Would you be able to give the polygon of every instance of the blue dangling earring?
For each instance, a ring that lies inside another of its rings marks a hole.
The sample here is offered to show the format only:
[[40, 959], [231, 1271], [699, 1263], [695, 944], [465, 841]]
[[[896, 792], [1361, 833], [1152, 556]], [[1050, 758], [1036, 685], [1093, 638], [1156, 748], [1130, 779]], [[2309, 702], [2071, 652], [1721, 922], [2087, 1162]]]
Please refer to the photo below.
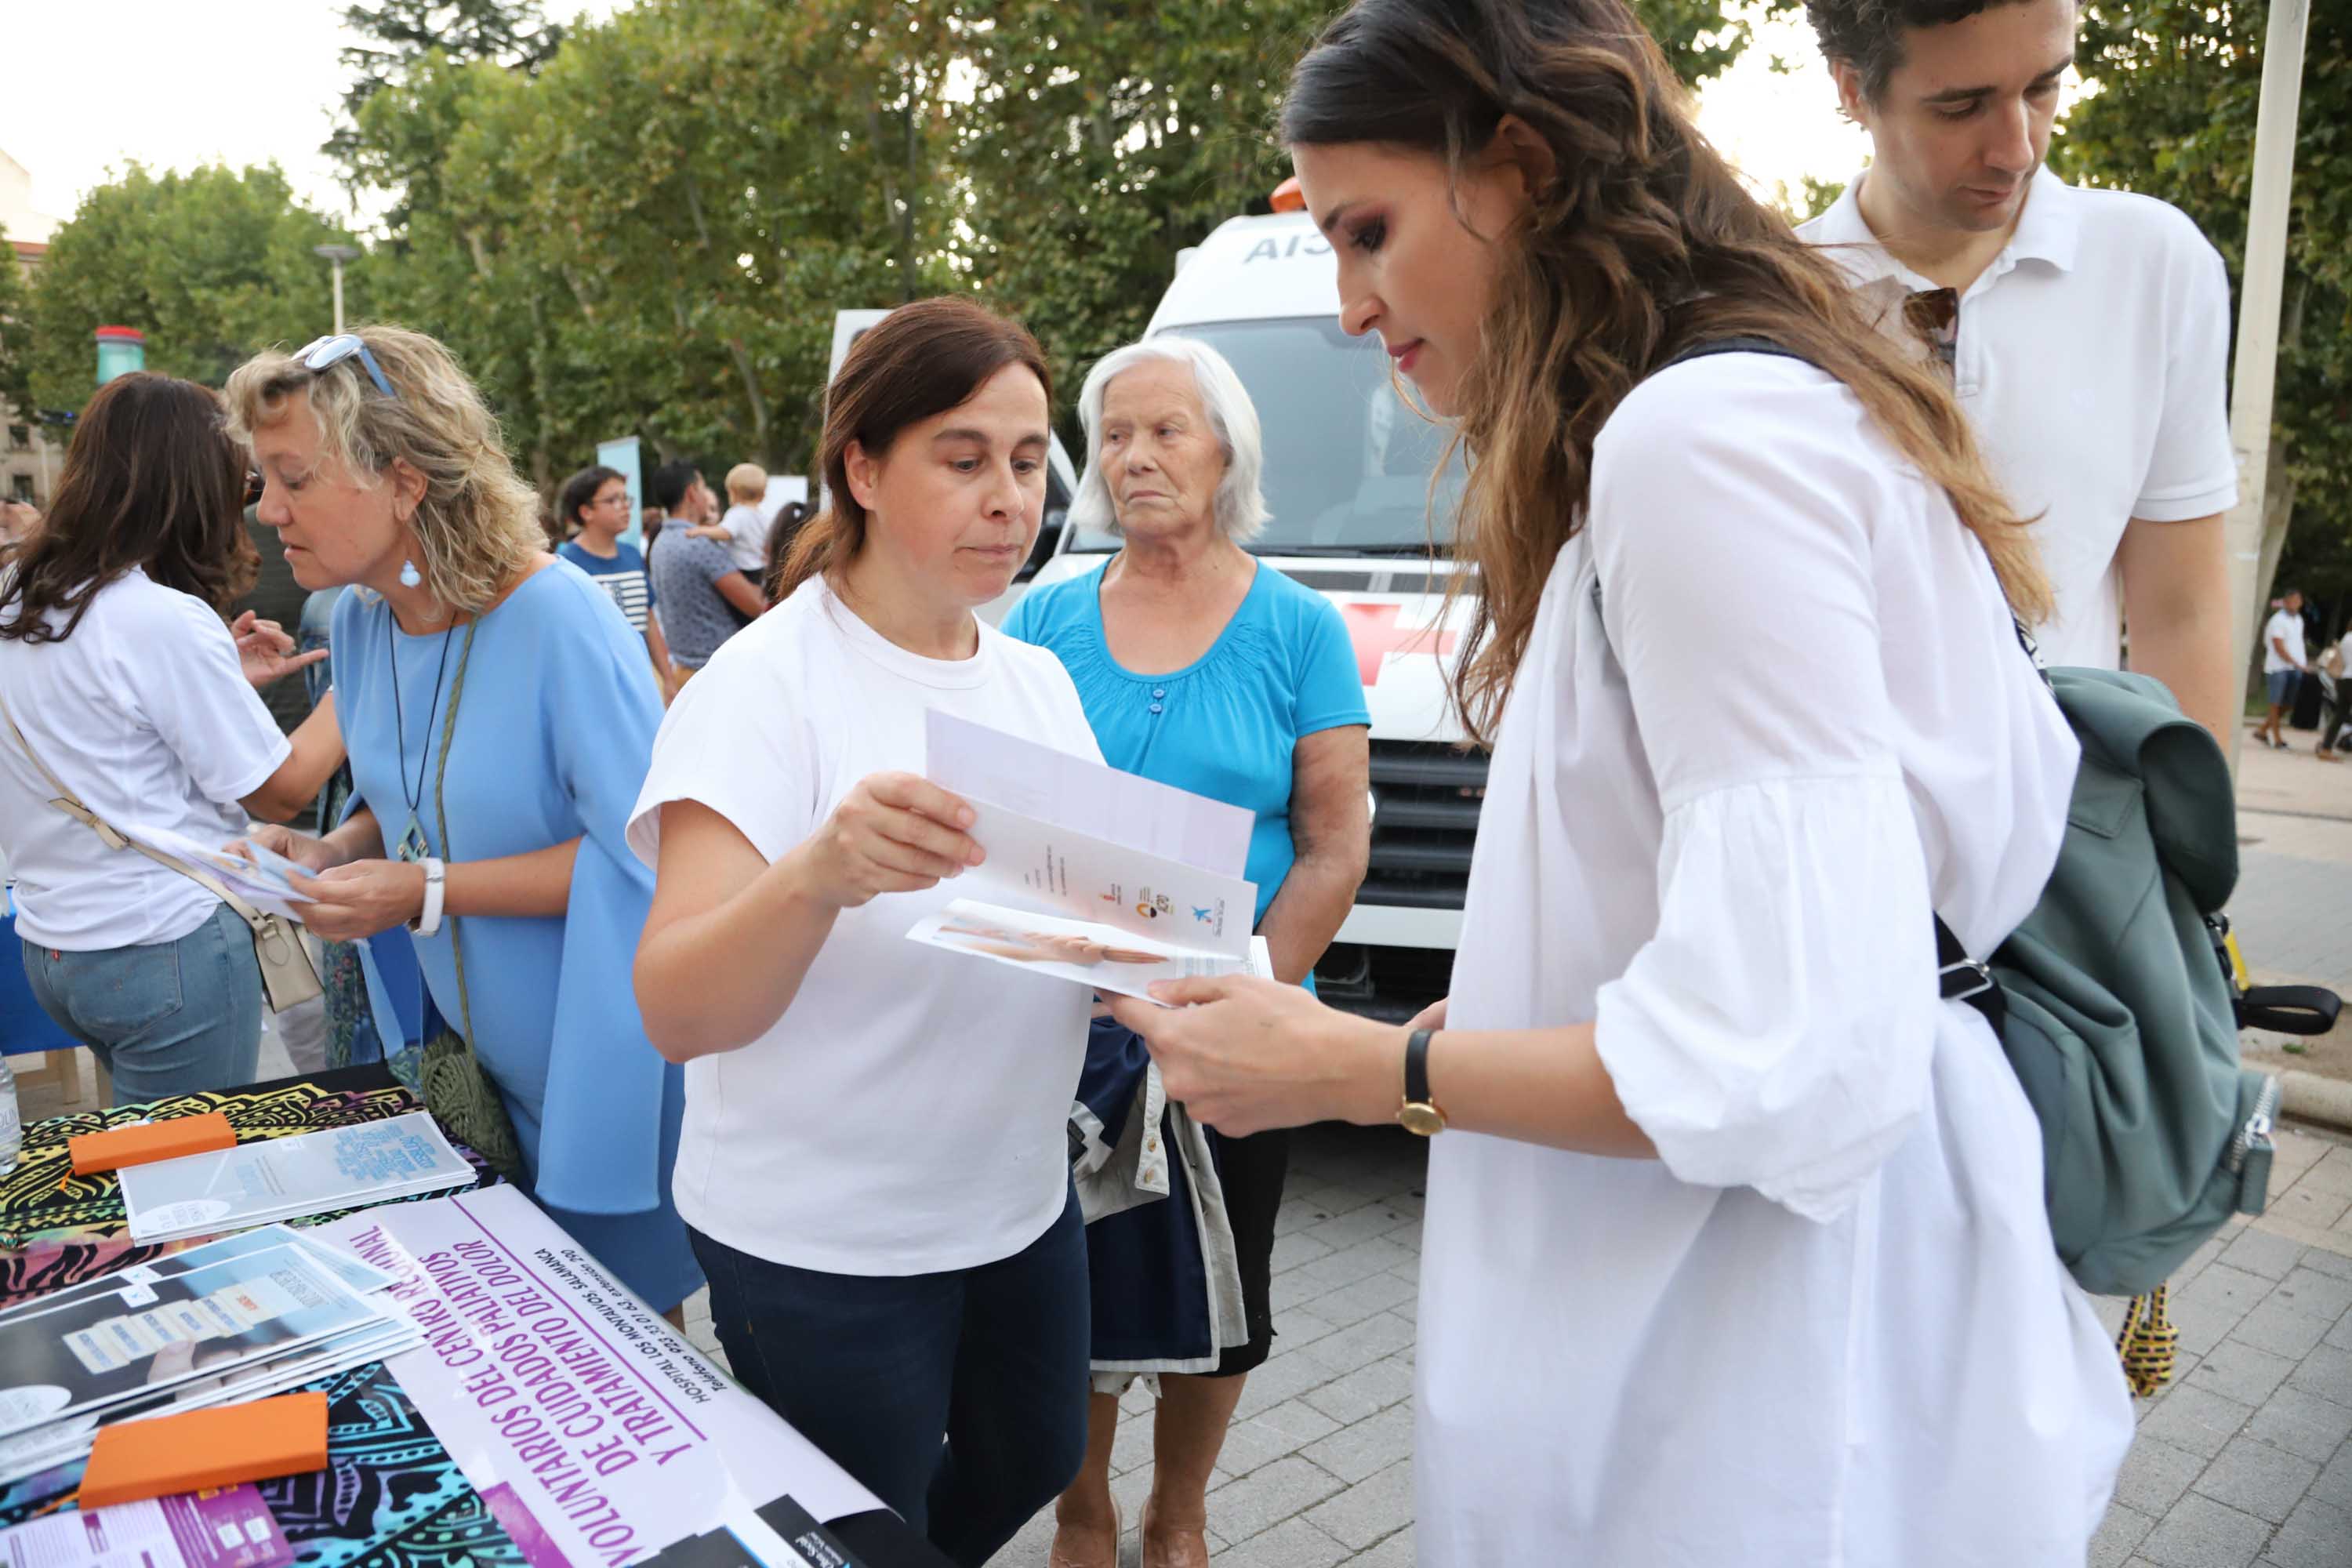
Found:
[[404, 560], [399, 576], [399, 581], [404, 587], [415, 588], [421, 584], [422, 579], [413, 561]]

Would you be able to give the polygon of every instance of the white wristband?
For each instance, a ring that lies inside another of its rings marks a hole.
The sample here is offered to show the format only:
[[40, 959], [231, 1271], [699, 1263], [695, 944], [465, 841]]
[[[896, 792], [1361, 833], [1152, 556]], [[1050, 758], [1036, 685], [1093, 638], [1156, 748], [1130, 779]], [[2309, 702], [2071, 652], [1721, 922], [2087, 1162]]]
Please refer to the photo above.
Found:
[[422, 910], [419, 919], [410, 923], [409, 930], [415, 935], [428, 937], [437, 934], [442, 923], [444, 910], [446, 867], [442, 859], [427, 857], [421, 861], [426, 879]]

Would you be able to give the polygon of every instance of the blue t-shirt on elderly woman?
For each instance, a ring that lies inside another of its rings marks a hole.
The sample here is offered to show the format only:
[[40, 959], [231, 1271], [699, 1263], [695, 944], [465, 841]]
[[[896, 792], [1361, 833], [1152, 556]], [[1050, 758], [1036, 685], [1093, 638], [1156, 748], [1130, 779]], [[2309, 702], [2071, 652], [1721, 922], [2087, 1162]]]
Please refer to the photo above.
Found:
[[1016, 604], [1002, 628], [1009, 635], [1054, 651], [1070, 674], [1106, 761], [1113, 766], [1253, 811], [1255, 818], [1244, 875], [1257, 886], [1255, 920], [1262, 921], [1295, 859], [1290, 824], [1294, 747], [1301, 738], [1325, 730], [1370, 721], [1349, 630], [1336, 608], [1319, 595], [1261, 563], [1241, 605], [1210, 650], [1191, 665], [1164, 674], [1138, 674], [1117, 663], [1106, 644], [1098, 595], [1102, 569], [1030, 592]]

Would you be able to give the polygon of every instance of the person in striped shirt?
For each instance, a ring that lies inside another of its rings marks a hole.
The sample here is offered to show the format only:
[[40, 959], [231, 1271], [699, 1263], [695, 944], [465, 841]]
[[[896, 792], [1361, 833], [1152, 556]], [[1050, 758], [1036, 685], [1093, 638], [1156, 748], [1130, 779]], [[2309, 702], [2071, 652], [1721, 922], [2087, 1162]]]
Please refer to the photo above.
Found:
[[557, 553], [595, 579], [613, 599], [632, 627], [643, 635], [664, 700], [671, 689], [671, 661], [656, 608], [656, 594], [643, 554], [636, 545], [619, 538], [630, 519], [630, 502], [625, 478], [609, 467], [594, 466], [572, 475], [562, 488], [560, 501], [563, 521], [576, 534], [559, 547]]

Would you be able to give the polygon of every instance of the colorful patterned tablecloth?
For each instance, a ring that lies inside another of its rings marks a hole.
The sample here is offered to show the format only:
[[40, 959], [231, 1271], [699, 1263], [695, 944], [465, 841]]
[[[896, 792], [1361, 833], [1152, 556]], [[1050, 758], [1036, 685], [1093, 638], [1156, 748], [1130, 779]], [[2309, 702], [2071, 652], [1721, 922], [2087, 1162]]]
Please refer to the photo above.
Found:
[[[523, 1552], [499, 1524], [384, 1363], [378, 1362], [307, 1384], [330, 1395], [328, 1468], [260, 1485], [300, 1568], [531, 1568]], [[73, 1176], [66, 1140], [152, 1116], [223, 1111], [243, 1140], [279, 1137], [381, 1120], [424, 1109], [379, 1063], [225, 1091], [47, 1119], [25, 1127], [23, 1156], [0, 1190], [0, 1306], [177, 1251], [196, 1242], [131, 1243], [115, 1175]], [[863, 1568], [944, 1568], [946, 1561], [895, 1516], [880, 1510], [834, 1521], [830, 1527]], [[83, 1468], [79, 1460], [0, 1489], [0, 1528], [70, 1506]], [[472, 1151], [457, 1144], [488, 1186], [499, 1180]], [[315, 1226], [341, 1215], [323, 1214], [289, 1224]]]
[[[310, 1384], [330, 1395], [329, 1468], [260, 1486], [302, 1568], [526, 1568], [523, 1553], [492, 1516], [383, 1363], [378, 1362]], [[194, 1240], [142, 1246], [130, 1242], [116, 1175], [74, 1176], [66, 1140], [148, 1117], [223, 1111], [244, 1141], [286, 1136], [381, 1120], [424, 1109], [421, 1102], [377, 1065], [218, 1092], [52, 1118], [26, 1125], [21, 1161], [0, 1187], [0, 1305], [47, 1292], [194, 1245]], [[0, 1526], [67, 1507], [83, 1468], [78, 1461], [0, 1489]], [[460, 1147], [488, 1185], [498, 1179], [477, 1156]], [[322, 1214], [293, 1224], [315, 1225], [338, 1216]]]

